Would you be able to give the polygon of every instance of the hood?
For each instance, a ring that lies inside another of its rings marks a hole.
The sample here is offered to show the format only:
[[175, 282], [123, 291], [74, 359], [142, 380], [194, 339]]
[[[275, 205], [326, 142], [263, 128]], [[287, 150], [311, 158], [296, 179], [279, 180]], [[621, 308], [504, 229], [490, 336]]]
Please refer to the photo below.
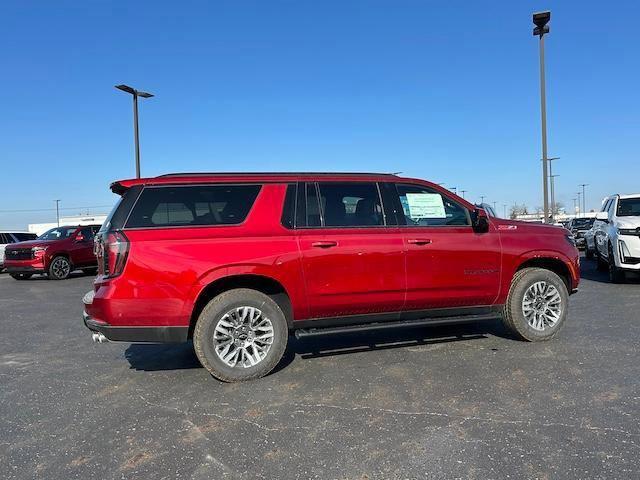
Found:
[[7, 246], [7, 249], [30, 249], [34, 247], [42, 246], [46, 246], [61, 240], [39, 240], [34, 240], [26, 241], [14, 243]]
[[618, 228], [629, 229], [635, 229], [640, 227], [640, 216], [626, 216], [622, 217], [617, 217], [615, 223]]

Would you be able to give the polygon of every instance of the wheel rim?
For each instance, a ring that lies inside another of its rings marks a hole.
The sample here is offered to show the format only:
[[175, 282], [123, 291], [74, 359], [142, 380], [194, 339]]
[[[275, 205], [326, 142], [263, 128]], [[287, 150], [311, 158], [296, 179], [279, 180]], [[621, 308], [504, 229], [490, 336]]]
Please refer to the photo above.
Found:
[[534, 329], [538, 331], [543, 331], [548, 328], [552, 328], [559, 321], [562, 311], [562, 298], [558, 290], [555, 286], [544, 281], [540, 281], [531, 285], [525, 293], [522, 303], [522, 312], [529, 325]]
[[69, 274], [70, 270], [70, 265], [68, 261], [64, 258], [57, 258], [52, 265], [52, 270], [54, 274], [57, 278], [64, 278]]
[[248, 306], [242, 306], [233, 309], [224, 314], [217, 323], [214, 331], [213, 340], [214, 349], [219, 359], [229, 367], [237, 367], [248, 368], [258, 365], [267, 355], [273, 342], [274, 334], [272, 322], [263, 313], [260, 309]]

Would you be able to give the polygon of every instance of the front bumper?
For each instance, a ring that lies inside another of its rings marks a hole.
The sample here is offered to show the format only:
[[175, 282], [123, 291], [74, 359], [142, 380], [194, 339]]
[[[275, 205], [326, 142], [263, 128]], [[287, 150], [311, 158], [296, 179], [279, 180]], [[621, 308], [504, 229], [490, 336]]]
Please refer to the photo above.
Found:
[[617, 249], [615, 257], [617, 267], [625, 270], [640, 271], [640, 236], [636, 235], [624, 235], [620, 234], [617, 239]]
[[93, 290], [83, 296], [83, 302], [85, 306], [83, 313], [83, 320], [84, 324], [90, 331], [104, 335], [110, 341], [114, 341], [136, 343], [182, 343], [188, 340], [189, 327], [183, 326], [115, 326], [91, 317], [87, 310], [92, 305], [94, 294]]
[[22, 266], [18, 266], [10, 265], [5, 264], [4, 267], [8, 273], [29, 273], [33, 274], [44, 273], [46, 269], [27, 265]]
[[43, 273], [46, 271], [46, 267], [42, 258], [20, 260], [8, 259], [5, 256], [4, 263], [4, 268], [10, 273]]

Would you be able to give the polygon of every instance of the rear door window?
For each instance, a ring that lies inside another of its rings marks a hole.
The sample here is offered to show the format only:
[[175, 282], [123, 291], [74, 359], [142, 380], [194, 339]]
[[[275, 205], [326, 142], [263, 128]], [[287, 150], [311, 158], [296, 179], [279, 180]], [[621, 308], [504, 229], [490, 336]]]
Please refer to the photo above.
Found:
[[205, 185], [201, 186], [147, 187], [143, 190], [126, 224], [128, 228], [194, 226], [231, 225], [242, 223], [247, 216], [260, 190], [261, 185]]
[[325, 227], [361, 227], [384, 226], [384, 218], [379, 190], [376, 183], [362, 182], [319, 182], [318, 187], [321, 218]]

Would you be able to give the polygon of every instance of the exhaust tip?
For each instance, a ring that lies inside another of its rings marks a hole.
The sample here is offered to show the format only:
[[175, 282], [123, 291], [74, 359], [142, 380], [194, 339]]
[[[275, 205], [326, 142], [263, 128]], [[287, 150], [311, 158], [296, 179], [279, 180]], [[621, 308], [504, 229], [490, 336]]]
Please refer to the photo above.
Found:
[[104, 336], [104, 334], [98, 332], [94, 332], [92, 335], [92, 339], [94, 343], [104, 343], [108, 342], [108, 340], [106, 336]]

